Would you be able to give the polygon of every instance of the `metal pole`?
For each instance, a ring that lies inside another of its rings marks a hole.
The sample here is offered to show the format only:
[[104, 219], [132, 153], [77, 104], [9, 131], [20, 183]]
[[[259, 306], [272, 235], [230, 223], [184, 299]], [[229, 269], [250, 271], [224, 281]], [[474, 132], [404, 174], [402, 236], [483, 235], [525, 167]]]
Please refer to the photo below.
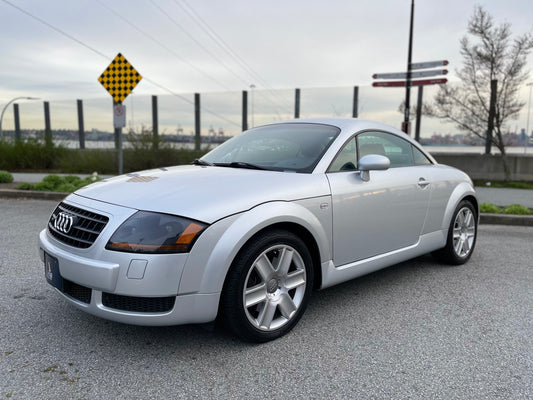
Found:
[[493, 137], [494, 121], [496, 109], [497, 87], [497, 80], [491, 80], [490, 106], [489, 107], [489, 115], [487, 131], [487, 135], [485, 147], [485, 154], [491, 154], [492, 138]]
[[353, 103], [353, 108], [352, 117], [354, 118], [358, 118], [358, 94], [359, 90], [358, 86], [354, 86]]
[[45, 128], [45, 144], [47, 145], [51, 145], [52, 143], [52, 134], [50, 118], [50, 110], [49, 103], [48, 101], [44, 101], [44, 108]]
[[200, 110], [200, 96], [199, 92], [194, 94], [195, 104], [195, 151], [199, 151], [201, 147], [201, 141]]
[[406, 88], [405, 103], [404, 122], [402, 127], [404, 132], [408, 134], [409, 132], [409, 124], [410, 102], [410, 92], [412, 72], [411, 70], [412, 58], [412, 52], [413, 30], [414, 8], [414, 0], [412, 0], [411, 3], [410, 31], [409, 36], [408, 58], [407, 65], [407, 71]]
[[300, 90], [301, 89], [297, 88], [295, 90], [295, 109], [294, 118], [296, 119], [300, 118]]
[[247, 91], [242, 91], [242, 130], [245, 131], [248, 129], [247, 118], [247, 108], [248, 102], [247, 95]]
[[16, 104], [13, 104], [14, 117], [15, 133], [15, 141], [18, 142], [21, 140], [20, 117], [19, 119], [19, 105], [15, 103]]
[[123, 153], [122, 132], [122, 127], [118, 127], [120, 128], [116, 128], [116, 133], [118, 136], [118, 174], [121, 175], [123, 174]]
[[84, 126], [83, 105], [83, 101], [80, 99], [78, 99], [77, 102], [78, 121], [79, 131], [79, 141], [80, 149], [85, 149], [85, 137]]
[[153, 139], [153, 148], [157, 150], [158, 148], [158, 101], [157, 96], [153, 95], [152, 98], [152, 117]]
[[[122, 128], [120, 127], [116, 127], [114, 128], [115, 138], [115, 143], [117, 151], [118, 165], [118, 174], [121, 175], [123, 174], [123, 153], [122, 132]], [[114, 112], [115, 105], [120, 104], [118, 103], [113, 101], [113, 115], [114, 117]]]
[[2, 123], [4, 114], [9, 105], [15, 101], [20, 99], [33, 100], [37, 100], [40, 98], [28, 97], [16, 97], [8, 102], [4, 107], [0, 115], [0, 139], [2, 139], [3, 141], [4, 137], [2, 127]]
[[256, 86], [253, 84], [250, 85], [251, 93], [251, 126], [252, 128], [255, 126], [254, 123], [254, 90]]
[[530, 136], [529, 127], [530, 116], [531, 100], [531, 93], [533, 85], [533, 82], [531, 82], [525, 85], [530, 87], [529, 93], [528, 110], [526, 128], [526, 141], [524, 149], [524, 154], [528, 153], [527, 152], [527, 148], [529, 143]]
[[416, 121], [415, 140], [420, 143], [421, 116], [422, 108], [423, 101], [422, 103], [423, 95], [423, 85], [420, 85], [418, 88], [417, 108], [416, 113]]

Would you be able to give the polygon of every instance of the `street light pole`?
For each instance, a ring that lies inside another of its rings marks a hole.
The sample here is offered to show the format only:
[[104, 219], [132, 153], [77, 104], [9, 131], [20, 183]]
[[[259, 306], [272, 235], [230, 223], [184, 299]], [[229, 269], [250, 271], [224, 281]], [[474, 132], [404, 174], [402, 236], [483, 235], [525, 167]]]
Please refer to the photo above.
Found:
[[529, 129], [530, 113], [531, 103], [531, 95], [533, 84], [533, 82], [531, 82], [525, 85], [530, 88], [529, 93], [528, 112], [527, 116], [526, 131], [526, 142], [524, 148], [524, 154], [526, 154], [528, 145], [529, 143], [530, 136]]
[[2, 123], [4, 114], [9, 105], [16, 101], [17, 100], [23, 99], [28, 100], [37, 100], [40, 98], [30, 97], [26, 97], [22, 96], [24, 97], [17, 97], [9, 101], [4, 107], [0, 115], [0, 139], [3, 140], [4, 138], [4, 136], [2, 128]]

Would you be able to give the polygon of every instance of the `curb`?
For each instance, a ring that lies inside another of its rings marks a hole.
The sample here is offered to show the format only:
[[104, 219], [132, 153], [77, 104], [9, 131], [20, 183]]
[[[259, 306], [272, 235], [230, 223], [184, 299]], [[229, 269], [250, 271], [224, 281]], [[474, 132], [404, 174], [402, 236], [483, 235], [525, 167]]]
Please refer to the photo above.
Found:
[[517, 226], [533, 226], [533, 215], [516, 215], [500, 214], [496, 214], [480, 213], [480, 224], [508, 225]]
[[0, 197], [8, 198], [23, 199], [29, 199], [48, 200], [61, 201], [71, 193], [56, 192], [38, 191], [27, 190], [5, 189], [0, 189]]
[[[0, 198], [31, 199], [62, 201], [66, 197], [71, 193], [38, 191], [8, 189], [0, 189]], [[492, 214], [483, 213], [480, 216], [480, 224], [506, 225], [515, 226], [533, 226], [533, 215], [528, 216], [520, 215]]]

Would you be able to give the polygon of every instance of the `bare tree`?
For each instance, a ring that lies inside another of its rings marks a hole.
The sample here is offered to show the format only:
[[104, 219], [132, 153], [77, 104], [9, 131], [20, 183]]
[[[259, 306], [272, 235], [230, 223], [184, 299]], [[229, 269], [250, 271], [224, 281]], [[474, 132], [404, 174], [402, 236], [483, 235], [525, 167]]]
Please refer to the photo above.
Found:
[[[436, 95], [434, 104], [425, 111], [431, 116], [452, 122], [462, 131], [489, 140], [500, 151], [507, 181], [511, 178], [507, 160], [503, 132], [509, 120], [516, 119], [525, 103], [520, 100], [518, 92], [520, 87], [529, 76], [526, 69], [527, 57], [533, 47], [533, 36], [531, 32], [511, 39], [511, 25], [506, 23], [496, 26], [491, 15], [480, 6], [476, 6], [473, 14], [468, 23], [468, 33], [461, 40], [461, 53], [463, 57], [463, 67], [455, 72], [461, 81], [461, 85], [441, 85]], [[491, 138], [487, 139], [487, 132], [490, 122], [489, 114], [492, 80], [497, 80], [497, 89], [495, 94], [494, 133]]]

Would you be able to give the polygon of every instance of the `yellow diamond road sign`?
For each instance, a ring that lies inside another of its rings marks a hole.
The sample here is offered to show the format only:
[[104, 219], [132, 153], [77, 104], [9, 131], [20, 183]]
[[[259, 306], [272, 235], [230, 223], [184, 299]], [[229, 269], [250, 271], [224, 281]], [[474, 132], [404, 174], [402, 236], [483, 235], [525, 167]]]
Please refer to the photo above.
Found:
[[111, 95], [116, 103], [121, 103], [127, 97], [142, 78], [142, 77], [125, 58], [120, 52], [101, 75], [98, 80]]

